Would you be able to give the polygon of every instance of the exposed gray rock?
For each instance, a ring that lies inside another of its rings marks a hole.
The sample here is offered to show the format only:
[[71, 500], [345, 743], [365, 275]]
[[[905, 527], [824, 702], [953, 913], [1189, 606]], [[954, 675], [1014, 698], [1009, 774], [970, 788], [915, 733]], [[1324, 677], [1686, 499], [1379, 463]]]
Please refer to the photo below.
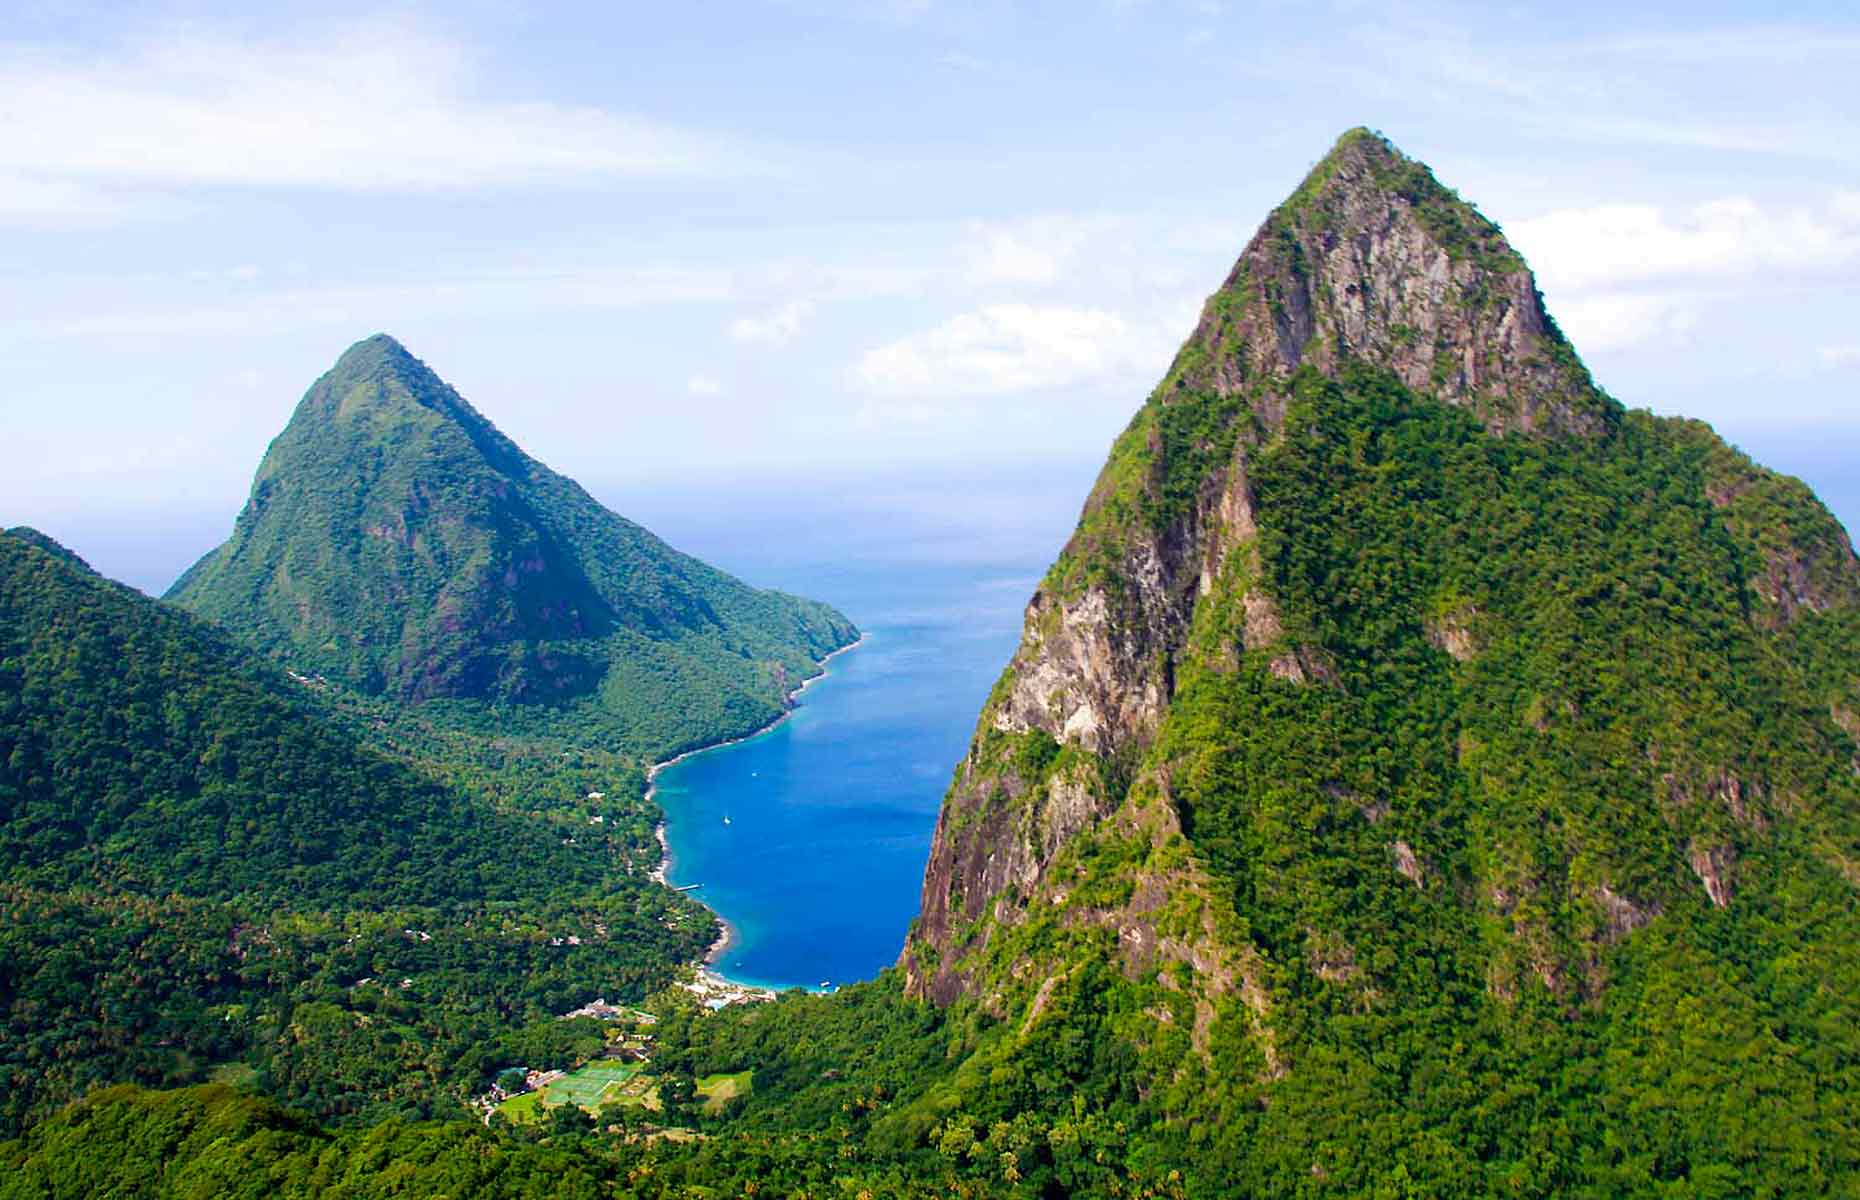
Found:
[[1429, 643], [1459, 662], [1469, 662], [1479, 653], [1479, 644], [1472, 627], [1478, 616], [1477, 610], [1468, 605], [1454, 611], [1429, 619], [1424, 625], [1424, 633]]
[[1728, 846], [1704, 843], [1695, 839], [1688, 847], [1687, 857], [1690, 865], [1702, 883], [1713, 905], [1720, 908], [1727, 907], [1734, 895], [1734, 871], [1737, 860], [1734, 850]]
[[1388, 368], [1412, 389], [1476, 411], [1495, 432], [1599, 433], [1608, 425], [1611, 410], [1548, 317], [1528, 267], [1505, 243], [1500, 231], [1378, 136], [1359, 130], [1346, 136], [1290, 200], [1267, 220], [1207, 307], [1182, 359], [1192, 363], [1178, 379], [1185, 386], [1224, 395], [1242, 393], [1259, 377], [1283, 377], [1304, 363], [1331, 374], [1347, 356]]
[[1658, 903], [1642, 902], [1614, 891], [1604, 883], [1596, 889], [1595, 898], [1604, 915], [1605, 923], [1604, 941], [1612, 943], [1645, 926], [1661, 914], [1662, 910]]

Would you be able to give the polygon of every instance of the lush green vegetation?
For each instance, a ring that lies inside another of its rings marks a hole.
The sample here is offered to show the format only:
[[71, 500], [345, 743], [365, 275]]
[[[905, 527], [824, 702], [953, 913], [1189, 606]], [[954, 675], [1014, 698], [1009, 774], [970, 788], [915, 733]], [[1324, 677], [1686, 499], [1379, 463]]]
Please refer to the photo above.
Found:
[[[1070, 1088], [1066, 1073], [1081, 1060], [1064, 1050], [1059, 1065], [1005, 1064], [993, 1088], [965, 1082], [983, 1106], [955, 1112], [950, 1087], [926, 1094], [994, 1025], [984, 1017], [946, 1013], [903, 999], [893, 978], [825, 998], [793, 994], [776, 1003], [705, 1014], [667, 999], [673, 1028], [662, 1028], [657, 1106], [607, 1105], [596, 1120], [569, 1104], [542, 1111], [534, 1121], [478, 1125], [385, 1123], [327, 1132], [226, 1087], [155, 1093], [119, 1089], [35, 1126], [23, 1139], [0, 1148], [0, 1195], [87, 1196], [108, 1188], [150, 1195], [240, 1194], [229, 1181], [261, 1175], [286, 1196], [324, 1189], [338, 1195], [576, 1194], [654, 1197], [727, 1196], [1027, 1196], [1079, 1194], [1182, 1198], [1191, 1195], [1175, 1165], [1140, 1161], [1150, 1151], [1134, 1127], [1104, 1114], [1094, 1095]], [[1021, 1106], [1030, 1092], [1010, 1084], [1017, 1075], [1039, 1079], [1052, 1113], [1043, 1117]], [[93, 1146], [120, 1145], [119, 1154], [94, 1155]]]
[[182, 576], [168, 597], [298, 671], [399, 700], [451, 699], [455, 722], [485, 722], [582, 744], [604, 744], [653, 759], [752, 730], [780, 715], [788, 692], [827, 654], [857, 637], [849, 621], [826, 605], [752, 587], [674, 550], [529, 457], [392, 339], [379, 335], [356, 345], [307, 393], [288, 426], [268, 449], [231, 539]]
[[[1860, 613], [1850, 607], [1796, 620], [1775, 634], [1751, 583], [1763, 573], [1763, 547], [1741, 537], [1710, 497], [1728, 456], [1694, 427], [1633, 414], [1607, 443], [1489, 437], [1468, 414], [1411, 396], [1384, 374], [1353, 367], [1337, 382], [1308, 373], [1296, 380], [1283, 438], [1255, 460], [1267, 589], [1281, 601], [1290, 634], [1334, 664], [1336, 684], [1316, 687], [1276, 679], [1260, 651], [1237, 668], [1186, 674], [1159, 745], [1190, 840], [1233, 895], [1253, 945], [1276, 970], [1275, 1028], [1290, 1036], [1288, 1078], [1254, 1088], [1270, 1105], [1220, 1129], [1213, 1157], [1261, 1192], [1288, 1193], [1320, 1174], [1337, 1193], [1369, 1192], [1398, 1174], [1427, 1195], [1829, 1194], [1854, 1186], [1860, 1059], [1860, 915], [1850, 863], [1860, 838], [1852, 740], [1830, 713], [1855, 686]], [[1728, 904], [1715, 904], [1704, 875], [1721, 874]]]
[[255, 662], [194, 619], [141, 597], [22, 537], [0, 536], [0, 977], [0, 1117], [8, 1127], [101, 1081], [177, 1083], [202, 1079], [218, 1064], [245, 1062], [272, 1093], [321, 1116], [456, 1112], [496, 1065], [565, 1055], [574, 1029], [550, 1016], [597, 997], [644, 997], [707, 945], [716, 927], [709, 913], [647, 879], [657, 853], [636, 770], [615, 772], [611, 799], [585, 798], [612, 764], [591, 753], [538, 766], [544, 747], [463, 739], [350, 711], [347, 718], [414, 762], [389, 759], [325, 716], [310, 690]]
[[[1860, 614], [1846, 539], [1804, 488], [1754, 467], [1699, 426], [1627, 413], [1604, 439], [1493, 438], [1471, 414], [1407, 392], [1389, 374], [1351, 363], [1333, 380], [1306, 369], [1288, 384], [1282, 433], [1248, 455], [1259, 527], [1197, 609], [1169, 710], [1131, 785], [1132, 805], [1166, 799], [1232, 919], [1210, 916], [1270, 1003], [1261, 1016], [1231, 1010], [1198, 1049], [1187, 977], [1119, 972], [1116, 939], [1042, 903], [994, 933], [977, 990], [1024, 1012], [1035, 980], [1063, 979], [1030, 1029], [996, 1028], [963, 1050], [964, 1065], [908, 1105], [1047, 1127], [1064, 1103], [1003, 1086], [1025, 1071], [1049, 1070], [1065, 1034], [1086, 1034], [1062, 1093], [1137, 1130], [1121, 1162], [1179, 1164], [1192, 1194], [1843, 1195], [1860, 1175], [1860, 1035], [1860, 804], [1852, 697], [1860, 693]], [[1194, 420], [1147, 411], [1110, 468], [1162, 506], [1176, 493], [1174, 462], [1222, 462], [1236, 435], [1220, 425], [1232, 401], [1172, 394], [1169, 406], [1201, 408]], [[1146, 871], [1175, 869], [1147, 839], [1111, 822], [1068, 846], [1047, 869], [1074, 902], [1117, 910]], [[1015, 743], [986, 731], [973, 760], [1035, 797], [1068, 766], [1033, 733]], [[1075, 550], [1102, 564], [1119, 561], [1120, 528], [1151, 537], [1154, 508], [1128, 503], [1088, 511]], [[1254, 586], [1273, 597], [1283, 637], [1249, 649], [1238, 601]], [[1158, 931], [1195, 929], [1164, 908]], [[1094, 579], [1062, 561], [1055, 578]]]
[[85, 1197], [108, 1194], [159, 1197], [458, 1197], [677, 1198], [755, 1195], [905, 1198], [1000, 1195], [998, 1189], [961, 1183], [935, 1164], [873, 1164], [825, 1138], [783, 1139], [752, 1137], [695, 1140], [593, 1133], [590, 1122], [565, 1105], [560, 1123], [517, 1135], [499, 1135], [476, 1125], [384, 1122], [371, 1128], [326, 1133], [262, 1100], [220, 1086], [163, 1093], [118, 1089], [36, 1127], [25, 1141], [0, 1146], [0, 1197]]

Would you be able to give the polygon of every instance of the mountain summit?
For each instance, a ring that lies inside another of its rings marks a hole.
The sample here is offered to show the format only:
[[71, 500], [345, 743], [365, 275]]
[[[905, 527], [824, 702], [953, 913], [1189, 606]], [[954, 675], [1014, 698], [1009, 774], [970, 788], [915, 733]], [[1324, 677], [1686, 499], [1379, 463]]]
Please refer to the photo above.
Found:
[[176, 581], [167, 598], [227, 627], [295, 668], [410, 701], [444, 698], [528, 702], [594, 697], [643, 746], [665, 751], [743, 731], [778, 715], [787, 692], [822, 656], [857, 636], [849, 622], [825, 605], [751, 587], [666, 545], [646, 530], [604, 508], [576, 484], [529, 457], [396, 340], [379, 334], [354, 345], [311, 387], [265, 455], [231, 538]]
[[1348, 132], [1253, 237], [1181, 352], [1164, 386], [1225, 396], [1245, 389], [1251, 381], [1285, 376], [1304, 363], [1331, 374], [1347, 359], [1387, 368], [1404, 386], [1471, 409], [1493, 430], [1597, 433], [1615, 408], [1601, 395], [1546, 311], [1530, 270], [1492, 223], [1380, 136], [1360, 128]]
[[[1847, 534], [1804, 485], [1756, 466], [1700, 424], [1627, 410], [1600, 391], [1545, 311], [1528, 269], [1493, 225], [1378, 136], [1358, 129], [1345, 136], [1251, 240], [1150, 399], [1117, 440], [1069, 542], [1029, 602], [1021, 643], [987, 704], [943, 806], [903, 967], [912, 994], [992, 1011], [1036, 1059], [1083, 1021], [1129, 1048], [1133, 1084], [1160, 1110], [1218, 1134], [1254, 1194], [1366, 1193], [1413, 1144], [1388, 1124], [1390, 1158], [1344, 1136], [1404, 1111], [1491, 1162], [1531, 1153], [1505, 1122], [1458, 1111], [1480, 1070], [1530, 1080], [1540, 1121], [1666, 1103], [1654, 1074], [1683, 1061], [1703, 1110], [1672, 1154], [1714, 1161], [1756, 1078], [1816, 1136], [1844, 1137], [1817, 1114], [1860, 1041], [1828, 1031], [1860, 1017], [1860, 569]], [[1698, 1031], [1669, 1030], [1678, 1003], [1713, 1015]], [[1799, 968], [1820, 983], [1812, 999], [1776, 982]], [[1469, 1161], [1425, 1171], [1442, 1182], [1485, 1169]]]

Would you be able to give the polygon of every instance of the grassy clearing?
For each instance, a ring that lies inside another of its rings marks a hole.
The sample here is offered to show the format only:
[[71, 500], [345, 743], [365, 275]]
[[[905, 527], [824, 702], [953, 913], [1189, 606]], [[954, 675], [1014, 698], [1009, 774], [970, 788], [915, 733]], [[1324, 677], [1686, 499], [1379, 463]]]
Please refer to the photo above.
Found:
[[499, 1104], [495, 1110], [513, 1123], [531, 1123], [541, 1119], [542, 1111], [542, 1094], [538, 1092], [531, 1092], [511, 1098]]
[[638, 1105], [656, 1113], [661, 1107], [657, 1094], [657, 1080], [653, 1077], [638, 1075], [621, 1085], [615, 1098], [621, 1103]]
[[[643, 1074], [641, 1065], [599, 1059], [540, 1089], [503, 1102], [496, 1110], [515, 1123], [533, 1123], [543, 1119], [547, 1110], [572, 1103], [595, 1115], [606, 1104], [635, 1105], [653, 1113], [662, 1109], [657, 1093], [658, 1077]], [[695, 1082], [705, 1113], [717, 1114], [729, 1100], [752, 1090], [751, 1071], [706, 1076]]]
[[544, 1103], [551, 1107], [570, 1102], [589, 1111], [595, 1111], [604, 1103], [618, 1099], [619, 1088], [639, 1072], [638, 1065], [605, 1060], [591, 1063], [544, 1088]]
[[697, 1089], [700, 1096], [704, 1098], [704, 1112], [713, 1114], [719, 1112], [726, 1102], [751, 1090], [751, 1072], [747, 1070], [740, 1072], [707, 1076], [697, 1081]]

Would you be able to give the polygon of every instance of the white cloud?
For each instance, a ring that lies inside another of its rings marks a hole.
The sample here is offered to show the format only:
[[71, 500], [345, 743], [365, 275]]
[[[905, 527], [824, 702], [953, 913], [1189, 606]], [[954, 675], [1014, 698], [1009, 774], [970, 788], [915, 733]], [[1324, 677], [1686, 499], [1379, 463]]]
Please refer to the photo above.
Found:
[[241, 264], [232, 267], [224, 268], [195, 268], [186, 272], [186, 278], [192, 283], [253, 283], [260, 279], [263, 274], [263, 269], [254, 264]]
[[1095, 260], [1101, 263], [1128, 247], [1121, 247], [1111, 235], [1128, 235], [1127, 222], [1112, 217], [1062, 213], [1038, 215], [1006, 221], [971, 223], [967, 245], [961, 251], [969, 284], [1049, 285], [1055, 282], [1068, 265], [1089, 247]]
[[1166, 360], [1158, 355], [1159, 342], [1153, 331], [1104, 310], [999, 303], [953, 317], [937, 327], [866, 351], [852, 370], [855, 382], [868, 391], [893, 397], [953, 397], [1007, 394], [1067, 385], [1122, 370], [1161, 370]]
[[925, 14], [931, 7], [931, 0], [879, 0], [877, 7], [881, 11], [895, 20], [908, 23]]
[[781, 346], [792, 340], [812, 317], [815, 306], [809, 301], [791, 301], [763, 315], [739, 318], [731, 323], [729, 331], [732, 338], [740, 342], [773, 346]]
[[1549, 287], [1585, 288], [1668, 278], [1725, 277], [1770, 270], [1828, 269], [1860, 260], [1860, 202], [1843, 193], [1820, 210], [1766, 208], [1742, 197], [1716, 200], [1677, 214], [1646, 204], [1614, 204], [1556, 211], [1510, 224], [1505, 232]]
[[862, 431], [872, 431], [894, 428], [901, 425], [923, 428], [936, 424], [940, 409], [922, 401], [887, 399], [880, 401], [867, 401], [854, 412], [852, 420], [854, 427]]
[[714, 377], [702, 374], [691, 375], [685, 387], [690, 395], [705, 397], [713, 397], [721, 395], [723, 391], [722, 384]]
[[242, 288], [237, 302], [226, 302], [210, 276], [203, 291], [176, 295], [171, 289], [117, 306], [48, 312], [0, 301], [0, 345], [21, 341], [69, 338], [236, 336], [316, 327], [393, 328], [413, 312], [428, 320], [724, 302], [734, 297], [731, 271], [675, 267], [618, 269], [486, 271], [391, 284], [293, 288]]
[[1682, 340], [1700, 318], [1701, 296], [1730, 289], [1769, 288], [1806, 278], [1838, 276], [1860, 266], [1860, 201], [1842, 192], [1815, 206], [1766, 206], [1745, 198], [1722, 198], [1676, 211], [1649, 204], [1619, 203], [1559, 210], [1508, 224], [1505, 233], [1535, 269], [1557, 318], [1577, 346], [1587, 351], [1609, 351], [1659, 340]]
[[1580, 351], [1607, 352], [1662, 339], [1681, 339], [1690, 332], [1696, 321], [1695, 308], [1682, 297], [1652, 294], [1606, 293], [1576, 298], [1555, 307], [1554, 314], [1560, 327]]
[[0, 225], [38, 229], [73, 229], [115, 225], [132, 220], [167, 219], [185, 215], [192, 207], [169, 197], [140, 196], [78, 180], [23, 175], [0, 168]]
[[1754, 27], [1612, 37], [1585, 44], [1595, 52], [1622, 57], [1638, 63], [1659, 62], [1688, 66], [1749, 67], [1756, 63], [1797, 71], [1803, 64], [1823, 58], [1860, 65], [1860, 36], [1815, 29], [1787, 27]]
[[1233, 69], [1302, 88], [1322, 88], [1357, 101], [1405, 109], [1420, 100], [1461, 121], [1484, 119], [1513, 139], [1524, 133], [1545, 141], [1611, 146], [1650, 145], [1853, 164], [1856, 160], [1849, 112], [1826, 98], [1841, 94], [1860, 59], [1860, 39], [1845, 31], [1752, 27], [1637, 38], [1509, 41], [1480, 36], [1467, 17], [1425, 5], [1372, 5], [1357, 21], [1335, 21], [1323, 40], [1302, 46], [1262, 41], [1255, 53], [1236, 59]]
[[985, 70], [988, 65], [985, 60], [970, 54], [959, 52], [947, 52], [936, 55], [933, 60], [936, 65], [960, 71], [977, 72]]
[[1823, 346], [1817, 354], [1823, 368], [1832, 369], [1860, 363], [1860, 344]]
[[1067, 250], [1049, 245], [1043, 246], [1005, 229], [994, 228], [979, 230], [979, 243], [970, 253], [970, 277], [979, 283], [1048, 284], [1055, 279]]
[[0, 215], [73, 205], [80, 211], [113, 211], [106, 188], [183, 189], [204, 186], [282, 186], [354, 191], [455, 189], [578, 177], [733, 173], [754, 168], [739, 148], [625, 113], [552, 101], [482, 99], [472, 55], [400, 24], [375, 23], [331, 35], [262, 42], [194, 31], [147, 42], [110, 57], [87, 57], [14, 47], [0, 50]]

